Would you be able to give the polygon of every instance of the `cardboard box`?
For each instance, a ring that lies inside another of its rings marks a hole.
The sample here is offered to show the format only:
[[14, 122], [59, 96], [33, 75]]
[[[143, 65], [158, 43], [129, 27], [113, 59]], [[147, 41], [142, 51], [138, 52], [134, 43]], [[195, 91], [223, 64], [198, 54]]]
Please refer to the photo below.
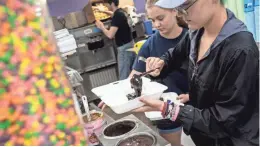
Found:
[[83, 8], [83, 10], [86, 16], [86, 18], [88, 22], [88, 23], [92, 23], [95, 22], [96, 19], [95, 18], [94, 13], [92, 8], [92, 4], [95, 3], [104, 3], [104, 5], [108, 7], [111, 12], [111, 8], [107, 1], [108, 0], [90, 0], [87, 5]]
[[51, 17], [51, 20], [53, 24], [54, 28], [55, 31], [63, 29], [65, 27], [63, 23], [64, 23], [64, 22], [63, 18], [59, 20], [58, 19], [57, 17]]
[[82, 27], [88, 24], [88, 20], [86, 18], [85, 13], [81, 11], [76, 11], [78, 12], [72, 12], [68, 14], [64, 17], [65, 21], [65, 24], [66, 28], [70, 29], [79, 28], [77, 27]]
[[93, 13], [92, 7], [92, 3], [89, 1], [87, 5], [83, 8], [83, 12], [85, 13], [86, 18], [88, 22], [89, 23], [93, 23], [95, 20], [94, 11]]

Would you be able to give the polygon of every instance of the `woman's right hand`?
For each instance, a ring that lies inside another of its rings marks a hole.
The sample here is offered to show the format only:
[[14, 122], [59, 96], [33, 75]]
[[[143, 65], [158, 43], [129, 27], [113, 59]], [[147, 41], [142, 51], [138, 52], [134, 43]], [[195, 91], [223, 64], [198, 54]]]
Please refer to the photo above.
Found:
[[164, 61], [159, 58], [153, 57], [149, 57], [148, 59], [147, 57], [146, 64], [146, 71], [150, 71], [154, 69], [156, 69], [155, 71], [150, 73], [151, 76], [156, 77], [160, 75], [161, 71], [163, 68], [165, 64]]
[[184, 104], [185, 103], [189, 101], [189, 94], [182, 94], [178, 96], [177, 99], [177, 100], [181, 100], [179, 101]]

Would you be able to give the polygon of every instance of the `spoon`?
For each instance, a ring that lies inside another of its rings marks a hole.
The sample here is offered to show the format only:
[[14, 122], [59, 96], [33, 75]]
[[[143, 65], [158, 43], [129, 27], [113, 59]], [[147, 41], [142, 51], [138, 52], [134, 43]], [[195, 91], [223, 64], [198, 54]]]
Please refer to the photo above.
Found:
[[142, 83], [143, 85], [142, 78], [140, 77], [145, 76], [150, 73], [156, 70], [157, 69], [159, 68], [157, 68], [152, 70], [151, 70], [147, 72], [145, 72], [139, 75], [135, 74], [133, 75], [130, 81], [131, 85], [131, 88], [133, 88], [135, 92], [135, 94], [137, 97], [141, 96], [142, 90]]

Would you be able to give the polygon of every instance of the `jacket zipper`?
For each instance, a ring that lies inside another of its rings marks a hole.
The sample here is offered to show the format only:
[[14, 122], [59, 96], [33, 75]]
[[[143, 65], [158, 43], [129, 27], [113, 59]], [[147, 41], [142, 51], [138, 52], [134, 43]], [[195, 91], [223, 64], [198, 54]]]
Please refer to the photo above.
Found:
[[[193, 62], [194, 67], [191, 80], [193, 81], [196, 74], [197, 74], [199, 66], [200, 63], [205, 60], [208, 56], [203, 57], [201, 60], [200, 60], [197, 62], [193, 61], [192, 64]], [[194, 62], [195, 62], [195, 63], [194, 64]]]
[[194, 65], [194, 67], [191, 80], [193, 81], [198, 69], [198, 65], [196, 65], [198, 64]]

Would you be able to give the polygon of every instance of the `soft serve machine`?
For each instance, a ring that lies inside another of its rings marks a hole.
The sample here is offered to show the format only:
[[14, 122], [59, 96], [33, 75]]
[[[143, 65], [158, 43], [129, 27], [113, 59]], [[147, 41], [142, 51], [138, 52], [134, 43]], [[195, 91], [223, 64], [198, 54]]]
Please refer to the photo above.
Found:
[[[97, 29], [95, 25], [88, 25], [88, 26], [76, 29], [70, 30], [70, 33], [75, 37], [78, 48], [77, 49], [78, 58], [80, 62], [83, 72], [81, 74], [83, 78], [83, 84], [85, 88], [86, 93], [89, 98], [94, 100], [96, 97], [91, 91], [91, 89], [117, 80], [117, 66], [116, 55], [113, 42], [106, 37], [104, 35], [99, 29]], [[110, 24], [110, 20], [104, 23], [108, 26]]]
[[[69, 32], [75, 39], [77, 48], [75, 50], [77, 51], [72, 54], [67, 55], [64, 59], [66, 65], [76, 70], [80, 73], [83, 78], [83, 84], [85, 92], [90, 102], [98, 98], [91, 92], [91, 89], [96, 87], [110, 83], [118, 80], [117, 69], [116, 51], [113, 40], [108, 39], [101, 30], [96, 27], [94, 23], [96, 19], [100, 20], [104, 23], [106, 27], [110, 27], [111, 20], [109, 15], [102, 14], [99, 12], [95, 11], [94, 7], [100, 6], [109, 10], [108, 4], [103, 0], [90, 0], [86, 6], [84, 7], [82, 11], [74, 12], [68, 14], [61, 19], [59, 19], [58, 24], [63, 24], [63, 28], [67, 28]], [[54, 24], [55, 27], [55, 21]]]

